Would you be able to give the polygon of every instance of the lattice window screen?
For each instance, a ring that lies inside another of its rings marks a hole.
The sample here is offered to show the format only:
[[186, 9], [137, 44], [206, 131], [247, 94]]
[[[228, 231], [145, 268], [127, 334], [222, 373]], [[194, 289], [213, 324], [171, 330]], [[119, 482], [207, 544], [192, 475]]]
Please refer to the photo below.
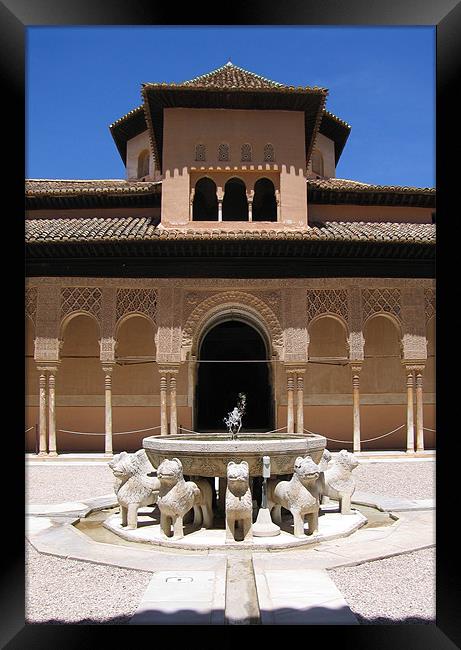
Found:
[[205, 161], [206, 159], [206, 148], [204, 144], [197, 144], [195, 148], [195, 160], [198, 161]]
[[401, 293], [399, 289], [391, 289], [385, 288], [383, 289], [366, 289], [362, 291], [362, 307], [364, 320], [365, 320], [374, 313], [383, 312], [389, 313], [395, 315], [399, 320], [401, 316], [401, 307], [400, 309], [401, 300], [400, 295]]
[[241, 161], [244, 162], [248, 162], [252, 160], [252, 149], [251, 144], [247, 143], [244, 143], [241, 148]]
[[116, 317], [117, 321], [123, 316], [129, 313], [141, 313], [150, 317], [154, 323], [156, 323], [157, 309], [157, 292], [153, 289], [146, 289], [140, 288], [138, 289], [117, 289], [117, 296]]
[[307, 316], [309, 321], [321, 314], [328, 313], [333, 313], [342, 316], [348, 322], [348, 295], [346, 290], [327, 289], [329, 290], [311, 290], [307, 291]]
[[274, 148], [272, 144], [269, 143], [264, 146], [264, 161], [267, 162], [274, 162], [275, 160], [275, 155]]
[[67, 287], [62, 289], [61, 296], [61, 317], [65, 316], [70, 313], [76, 311], [85, 311], [90, 313], [99, 319], [101, 307], [101, 290], [96, 287]]
[[230, 159], [230, 148], [228, 144], [223, 143], [219, 145], [218, 152], [218, 160], [223, 161], [229, 161]]

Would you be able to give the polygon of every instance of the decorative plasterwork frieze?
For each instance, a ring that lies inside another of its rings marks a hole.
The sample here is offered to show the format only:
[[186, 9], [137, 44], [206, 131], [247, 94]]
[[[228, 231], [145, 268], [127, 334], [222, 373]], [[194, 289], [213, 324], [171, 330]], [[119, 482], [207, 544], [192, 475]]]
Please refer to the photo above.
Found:
[[396, 317], [400, 323], [401, 317], [401, 292], [400, 288], [385, 288], [363, 289], [362, 294], [362, 306], [363, 318], [365, 322], [371, 316], [376, 313], [387, 313]]
[[61, 291], [61, 319], [74, 312], [86, 312], [95, 316], [98, 321], [100, 320], [101, 300], [101, 290], [97, 287], [83, 287], [63, 287]]
[[34, 324], [36, 323], [37, 303], [37, 295], [38, 291], [37, 287], [27, 287], [25, 294], [25, 312], [26, 316], [30, 318]]
[[436, 311], [436, 293], [435, 288], [424, 288], [425, 308], [425, 315], [426, 323], [435, 315]]
[[118, 288], [116, 298], [116, 318], [117, 322], [124, 316], [130, 313], [136, 313], [143, 314], [149, 317], [154, 325], [157, 323], [157, 293], [155, 289], [145, 288]]
[[199, 303], [189, 316], [184, 324], [182, 332], [182, 348], [190, 350], [195, 342], [197, 346], [199, 333], [207, 321], [220, 314], [233, 309], [237, 312], [247, 313], [261, 323], [269, 333], [271, 342], [275, 348], [280, 350], [283, 345], [283, 333], [278, 319], [273, 310], [269, 308], [265, 302], [250, 293], [235, 291], [228, 291], [215, 294]]
[[308, 321], [312, 321], [318, 316], [325, 314], [334, 314], [342, 317], [347, 324], [349, 312], [348, 305], [348, 294], [346, 289], [321, 289], [319, 290], [307, 290], [307, 317]]

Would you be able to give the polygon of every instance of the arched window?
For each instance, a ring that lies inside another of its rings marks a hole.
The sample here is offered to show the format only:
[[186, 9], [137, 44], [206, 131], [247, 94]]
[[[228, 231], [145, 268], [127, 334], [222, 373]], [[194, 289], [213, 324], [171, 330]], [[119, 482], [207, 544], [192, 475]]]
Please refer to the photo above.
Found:
[[312, 172], [320, 176], [324, 176], [323, 157], [319, 150], [314, 149], [312, 153], [311, 159], [312, 163]]
[[273, 145], [269, 143], [267, 143], [264, 147], [264, 161], [267, 162], [275, 162], [275, 154]]
[[216, 185], [210, 178], [201, 178], [196, 182], [193, 204], [192, 220], [197, 221], [218, 221], [218, 207]]
[[195, 148], [195, 160], [198, 161], [205, 161], [206, 159], [206, 148], [204, 144], [197, 144]]
[[225, 143], [221, 143], [218, 148], [218, 160], [221, 161], [229, 161], [230, 159], [230, 150], [229, 145]]
[[222, 217], [223, 221], [248, 221], [248, 203], [245, 183], [241, 180], [237, 178], [231, 178], [226, 182], [222, 207]]
[[251, 144], [247, 143], [244, 143], [241, 148], [241, 161], [244, 162], [248, 162], [252, 160], [252, 149]]
[[141, 178], [149, 175], [149, 150], [143, 150], [138, 157], [138, 173], [136, 177]]
[[275, 195], [275, 190], [273, 182], [269, 179], [265, 178], [260, 178], [255, 184], [255, 191], [253, 200], [252, 221], [277, 221], [277, 207]]

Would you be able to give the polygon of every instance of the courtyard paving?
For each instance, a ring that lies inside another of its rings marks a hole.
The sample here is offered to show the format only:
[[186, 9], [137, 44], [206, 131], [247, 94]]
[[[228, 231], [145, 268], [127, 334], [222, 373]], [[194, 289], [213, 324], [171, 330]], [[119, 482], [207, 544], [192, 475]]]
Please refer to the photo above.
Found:
[[[360, 539], [354, 536], [306, 550], [259, 554], [228, 553], [224, 555], [202, 552], [187, 554], [136, 549], [136, 561], [123, 560], [125, 548], [111, 549], [120, 558], [105, 564], [104, 553], [97, 553], [91, 562], [76, 558], [87, 557], [83, 551], [72, 553], [70, 558], [40, 553], [26, 540], [26, 622], [64, 624], [112, 624], [177, 622], [179, 609], [154, 601], [160, 591], [155, 582], [160, 580], [166, 583], [173, 602], [179, 592], [187, 593], [182, 576], [194, 580], [198, 605], [183, 603], [184, 623], [222, 623], [224, 614], [229, 624], [293, 622], [300, 610], [300, 598], [326, 605], [317, 608], [318, 618], [312, 623], [321, 623], [325, 612], [329, 613], [331, 623], [433, 623], [435, 619], [435, 552], [433, 546], [433, 514], [427, 506], [435, 495], [435, 461], [410, 459], [406, 462], [363, 462], [354, 472], [358, 492], [379, 494], [400, 499], [402, 503], [414, 500], [411, 511], [401, 512], [401, 524], [390, 544], [389, 529], [361, 531], [366, 553], [360, 556]], [[26, 494], [31, 508], [47, 505], [52, 512], [58, 503], [76, 503], [110, 494], [112, 490], [112, 474], [105, 461], [88, 464], [28, 462], [26, 472]], [[31, 517], [44, 549], [47, 530], [51, 530], [49, 553], [53, 553], [57, 519], [51, 511], [48, 517]], [[293, 583], [293, 569], [298, 569], [297, 588], [287, 592], [283, 585]], [[376, 545], [375, 560], [370, 562], [370, 542]], [[227, 558], [227, 581], [222, 565]], [[149, 612], [158, 611], [154, 622]], [[307, 594], [307, 585], [312, 585], [313, 593]], [[417, 540], [417, 530], [426, 536]], [[64, 526], [61, 531], [63, 539], [67, 533]], [[260, 585], [256, 598], [255, 583]], [[418, 502], [426, 507], [418, 511]], [[379, 551], [387, 544], [388, 552]], [[347, 566], [359, 562], [359, 566]]]

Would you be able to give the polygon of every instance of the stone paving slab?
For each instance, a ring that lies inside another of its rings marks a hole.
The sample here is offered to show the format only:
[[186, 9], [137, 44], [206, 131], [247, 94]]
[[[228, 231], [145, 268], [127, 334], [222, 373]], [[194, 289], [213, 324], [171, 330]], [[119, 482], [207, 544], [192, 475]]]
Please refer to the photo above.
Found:
[[188, 570], [160, 571], [155, 574], [148, 586], [136, 611], [129, 623], [136, 625], [142, 624], [155, 625], [210, 625], [214, 624], [223, 625], [225, 621], [225, 591], [226, 559], [223, 557], [213, 570]]
[[253, 558], [254, 569], [260, 613], [261, 624], [270, 625], [353, 625], [359, 623], [336, 586], [324, 570], [282, 569], [275, 570], [267, 567], [263, 559]]
[[352, 503], [373, 507], [385, 512], [393, 511], [398, 512], [426, 510], [431, 510], [436, 508], [435, 499], [408, 499], [393, 497], [382, 496], [372, 493], [356, 491], [352, 498]]

